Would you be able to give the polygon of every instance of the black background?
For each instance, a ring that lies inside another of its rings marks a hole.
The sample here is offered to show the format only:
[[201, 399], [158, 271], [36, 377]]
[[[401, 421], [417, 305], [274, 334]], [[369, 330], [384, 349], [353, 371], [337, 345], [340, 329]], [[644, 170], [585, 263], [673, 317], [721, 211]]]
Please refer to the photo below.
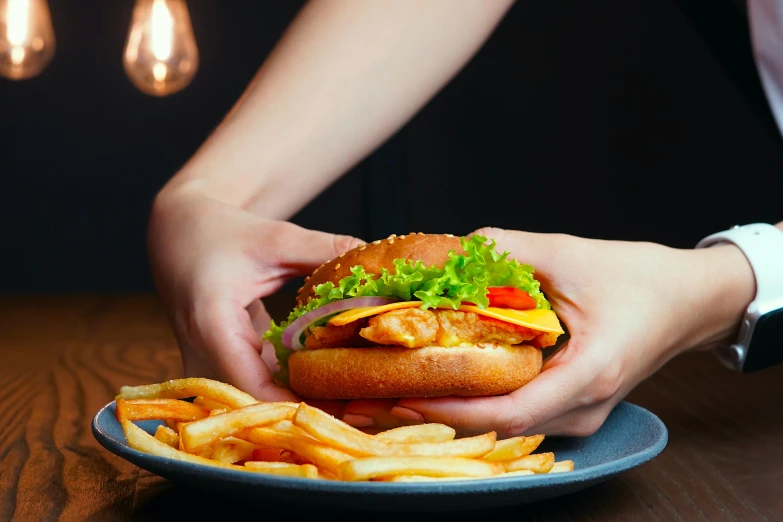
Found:
[[[755, 81], [739, 63], [751, 64], [746, 37], [704, 1], [684, 9], [673, 1], [568, 0], [560, 2], [518, 2], [477, 57], [415, 118], [375, 154], [352, 170], [293, 219], [299, 225], [371, 238], [412, 231], [465, 233], [485, 225], [605, 238], [654, 241], [687, 248], [707, 234], [743, 221], [781, 221], [783, 143], [757, 95]], [[156, 191], [189, 158], [234, 103], [302, 3], [201, 0], [188, 3], [202, 62], [194, 83], [181, 93], [161, 99], [146, 96], [133, 87], [122, 69], [122, 54], [133, 5], [131, 1], [50, 0], [58, 48], [54, 60], [41, 76], [21, 83], [0, 79], [0, 292], [143, 291], [152, 289], [144, 242], [149, 206]]]

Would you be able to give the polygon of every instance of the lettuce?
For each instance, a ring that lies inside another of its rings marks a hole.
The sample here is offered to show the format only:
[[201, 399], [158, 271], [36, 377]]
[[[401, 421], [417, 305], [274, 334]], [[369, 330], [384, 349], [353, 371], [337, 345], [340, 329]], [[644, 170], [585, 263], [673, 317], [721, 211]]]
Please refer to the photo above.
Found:
[[508, 258], [509, 252], [496, 253], [494, 239], [487, 244], [487, 238], [473, 235], [470, 239], [460, 238], [465, 255], [449, 252], [449, 259], [443, 267], [425, 266], [419, 261], [395, 258], [393, 273], [384, 268], [378, 276], [367, 274], [362, 266], [358, 265], [351, 268], [352, 275], [342, 279], [336, 286], [331, 282], [318, 285], [315, 290], [315, 297], [306, 304], [295, 308], [284, 321], [279, 324], [272, 322], [270, 328], [262, 337], [274, 345], [280, 368], [276, 375], [277, 379], [284, 383], [288, 382], [287, 360], [292, 352], [282, 345], [282, 334], [288, 325], [303, 314], [332, 302], [353, 297], [373, 296], [394, 297], [405, 301], [422, 300], [422, 309], [442, 307], [457, 309], [462, 302], [471, 302], [483, 309], [488, 306], [488, 287], [507, 286], [523, 289], [535, 300], [539, 309], [551, 309], [550, 305], [541, 291], [539, 282], [533, 278], [534, 267]]

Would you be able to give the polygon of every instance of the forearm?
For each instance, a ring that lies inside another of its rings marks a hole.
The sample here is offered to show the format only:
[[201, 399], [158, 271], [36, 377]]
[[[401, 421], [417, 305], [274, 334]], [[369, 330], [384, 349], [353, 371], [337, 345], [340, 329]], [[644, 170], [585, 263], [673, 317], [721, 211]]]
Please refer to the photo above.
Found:
[[426, 2], [411, 1], [319, 0], [306, 4], [260, 70], [256, 78], [222, 124], [167, 187], [192, 187], [230, 205], [247, 208], [265, 217], [280, 219], [288, 217], [390, 136], [418, 111], [477, 51], [511, 4], [512, 0], [476, 1], [430, 0]]

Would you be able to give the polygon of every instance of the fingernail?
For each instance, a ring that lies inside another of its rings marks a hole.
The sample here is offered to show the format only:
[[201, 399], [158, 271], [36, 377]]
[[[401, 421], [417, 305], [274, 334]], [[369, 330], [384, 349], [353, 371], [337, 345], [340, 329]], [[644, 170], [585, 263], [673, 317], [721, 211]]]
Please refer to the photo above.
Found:
[[362, 415], [350, 414], [345, 414], [342, 419], [344, 422], [357, 428], [370, 427], [374, 425], [374, 420], [370, 417]]
[[424, 418], [421, 414], [413, 410], [404, 407], [394, 406], [390, 411], [391, 415], [397, 418], [413, 421], [423, 422]]

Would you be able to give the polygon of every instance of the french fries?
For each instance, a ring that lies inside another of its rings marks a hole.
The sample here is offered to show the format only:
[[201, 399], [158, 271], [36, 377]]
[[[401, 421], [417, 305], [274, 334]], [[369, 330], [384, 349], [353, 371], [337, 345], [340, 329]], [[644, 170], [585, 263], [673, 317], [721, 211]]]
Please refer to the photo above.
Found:
[[495, 446], [494, 450], [484, 456], [483, 459], [491, 461], [503, 461], [516, 459], [530, 454], [540, 445], [544, 438], [544, 435], [535, 435], [527, 437], [521, 436], [498, 441]]
[[[494, 431], [471, 437], [457, 438], [454, 428], [436, 423], [406, 426], [370, 434], [357, 429], [319, 409], [304, 403], [280, 402], [260, 402], [230, 385], [202, 378], [189, 378], [142, 386], [122, 388], [116, 399], [115, 413], [122, 426], [128, 445], [137, 450], [171, 459], [234, 470], [290, 477], [324, 480], [389, 482], [423, 482], [496, 478], [500, 479], [572, 471], [575, 463], [570, 460], [556, 461], [553, 452], [533, 453], [544, 440], [544, 435], [522, 436], [498, 441]], [[163, 422], [152, 436], [133, 423], [142, 420], [159, 420]]]
[[376, 438], [389, 442], [441, 442], [455, 439], [456, 431], [452, 428], [443, 424], [429, 423], [431, 424], [425, 424], [405, 426], [383, 431], [375, 435]]
[[160, 398], [181, 399], [202, 396], [232, 408], [241, 408], [258, 402], [250, 395], [228, 384], [204, 378], [187, 378], [167, 381], [163, 383], [145, 385], [133, 387], [123, 386], [115, 399], [139, 399]]
[[532, 471], [535, 473], [548, 473], [554, 465], [554, 454], [550, 452], [538, 454], [528, 455], [513, 460], [501, 462], [506, 471], [510, 472], [524, 470]]
[[160, 441], [174, 448], [178, 448], [179, 444], [179, 436], [177, 432], [170, 428], [165, 425], [159, 425], [156, 430], [154, 437]]
[[400, 475], [420, 475], [434, 477], [487, 477], [500, 474], [504, 471], [501, 465], [476, 459], [453, 457], [372, 457], [352, 459], [343, 463], [340, 470], [340, 478], [349, 481], [356, 481], [367, 480], [378, 477]]
[[468, 458], [479, 457], [492, 451], [496, 442], [496, 432], [491, 432], [473, 437], [439, 442], [421, 442], [417, 443], [389, 442], [377, 436], [367, 434], [349, 425], [318, 409], [302, 403], [297, 410], [292, 422], [315, 438], [326, 442], [348, 453], [358, 457], [367, 456], [422, 456], [463, 457]]
[[213, 444], [213, 450], [211, 458], [220, 462], [232, 464], [238, 462], [251, 460], [253, 453], [257, 448], [257, 446], [244, 440], [233, 437], [228, 437]]
[[292, 417], [296, 411], [297, 405], [292, 403], [256, 403], [228, 412], [215, 415], [185, 424], [179, 432], [184, 449], [191, 452], [195, 451], [202, 447], [218, 440], [232, 435], [247, 428], [268, 424]]
[[261, 469], [256, 467], [238, 466], [231, 464], [224, 464], [211, 459], [177, 450], [158, 440], [128, 420], [124, 418], [121, 422], [128, 443], [133, 449], [176, 460], [216, 467], [249, 471], [269, 473], [277, 475], [290, 476], [306, 478], [317, 478], [317, 467], [308, 464], [300, 466], [290, 465], [283, 467], [268, 467]]
[[130, 420], [145, 420], [168, 419], [175, 422], [181, 422], [194, 421], [209, 416], [209, 410], [185, 401], [170, 399], [145, 399], [133, 401], [129, 401], [125, 399], [119, 399], [116, 403], [116, 414], [118, 419], [124, 418]]

